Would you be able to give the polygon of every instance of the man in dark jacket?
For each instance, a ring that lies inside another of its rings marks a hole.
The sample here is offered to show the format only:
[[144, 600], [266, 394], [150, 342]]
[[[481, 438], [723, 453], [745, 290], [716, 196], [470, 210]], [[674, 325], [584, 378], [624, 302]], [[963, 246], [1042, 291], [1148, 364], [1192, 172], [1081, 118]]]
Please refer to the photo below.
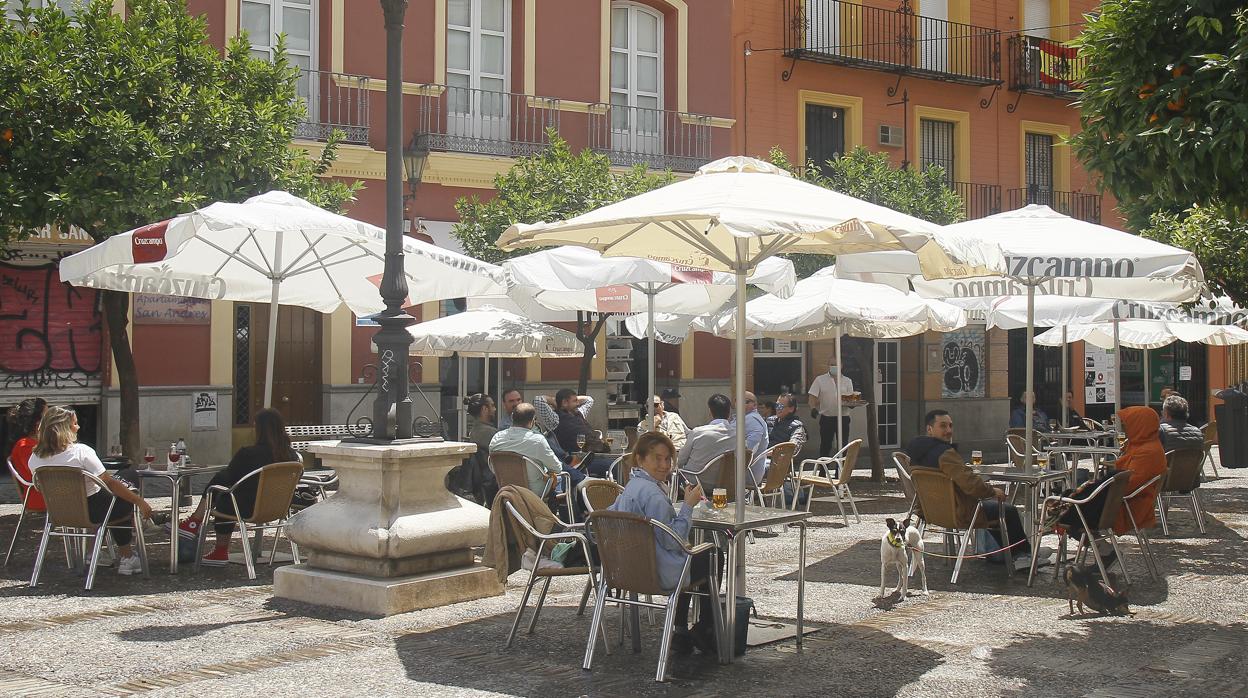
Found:
[[807, 440], [807, 436], [804, 425], [797, 413], [798, 404], [796, 396], [789, 394], [784, 394], [777, 399], [776, 408], [775, 422], [770, 431], [768, 442], [772, 445], [785, 442], [792, 442], [796, 444], [799, 452]]
[[[606, 452], [605, 444], [595, 438], [594, 432], [581, 409], [582, 402], [576, 392], [570, 389], [560, 389], [554, 397], [560, 421], [558, 426], [553, 433], [559, 446], [565, 453], [588, 452]], [[610, 464], [609, 459], [597, 458], [587, 455], [584, 469], [586, 473], [596, 477], [603, 477]], [[577, 443], [579, 435], [587, 439], [583, 448]]]
[[1165, 451], [1188, 449], [1202, 450], [1204, 446], [1204, 435], [1200, 429], [1188, 423], [1189, 413], [1189, 406], [1187, 401], [1182, 397], [1176, 394], [1171, 394], [1164, 399], [1162, 409], [1162, 420], [1160, 424], [1160, 437]]
[[[906, 449], [913, 467], [922, 467], [940, 470], [954, 482], [957, 496], [955, 504], [959, 527], [970, 527], [977, 503], [982, 505], [983, 516], [988, 520], [1005, 519], [1011, 544], [1018, 543], [1011, 551], [1014, 557], [1030, 556], [1030, 545], [1017, 509], [1004, 501], [1006, 495], [1004, 491], [989, 484], [964, 461], [953, 442], [953, 423], [948, 411], [937, 409], [928, 412], [925, 419], [927, 433], [912, 440]], [[1001, 540], [997, 531], [991, 530], [999, 545]]]

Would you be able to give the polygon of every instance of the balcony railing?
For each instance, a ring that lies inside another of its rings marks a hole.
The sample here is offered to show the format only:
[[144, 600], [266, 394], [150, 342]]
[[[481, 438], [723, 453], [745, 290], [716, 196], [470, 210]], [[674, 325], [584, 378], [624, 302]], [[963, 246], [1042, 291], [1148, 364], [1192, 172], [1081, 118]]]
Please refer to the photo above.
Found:
[[1102, 195], [1089, 193], [1060, 191], [1035, 187], [1008, 190], [1009, 208], [1014, 209], [1030, 204], [1039, 204], [1048, 206], [1058, 212], [1080, 220], [1100, 224]]
[[1086, 61], [1074, 47], [1068, 47], [1057, 41], [1025, 35], [1019, 35], [1008, 39], [1008, 50], [1010, 69], [1010, 89], [1023, 92], [1032, 92], [1060, 96], [1074, 97], [1081, 84], [1086, 68]]
[[344, 142], [355, 144], [367, 144], [369, 140], [369, 77], [315, 70], [302, 70], [298, 85], [298, 92], [307, 105], [307, 116], [296, 128], [296, 137], [314, 140], [327, 140], [333, 130], [340, 130], [344, 135]]
[[999, 32], [993, 29], [916, 15], [911, 8], [910, 0], [902, 0], [898, 10], [890, 10], [835, 0], [784, 0], [786, 25], [784, 46], [786, 55], [807, 60], [847, 65], [975, 85], [1001, 83]]
[[598, 103], [590, 106], [589, 133], [589, 144], [591, 148], [605, 154], [614, 165], [629, 166], [641, 164], [653, 169], [691, 172], [711, 160], [711, 132], [710, 117], [665, 110], [623, 106]]
[[964, 203], [964, 216], [966, 220], [978, 219], [1001, 212], [1002, 197], [1000, 185], [965, 182], [953, 182], [952, 187]]
[[[549, 144], [547, 129], [560, 130], [561, 112], [559, 99], [438, 85], [422, 85], [416, 116], [416, 148], [431, 151], [444, 151], [515, 157], [536, 153]], [[692, 171], [711, 159], [711, 117], [663, 110], [628, 107], [597, 103], [581, 109], [585, 114], [572, 113], [567, 125], [570, 141], [586, 138], [588, 147], [606, 155], [613, 164], [624, 166], [643, 164], [650, 168]]]

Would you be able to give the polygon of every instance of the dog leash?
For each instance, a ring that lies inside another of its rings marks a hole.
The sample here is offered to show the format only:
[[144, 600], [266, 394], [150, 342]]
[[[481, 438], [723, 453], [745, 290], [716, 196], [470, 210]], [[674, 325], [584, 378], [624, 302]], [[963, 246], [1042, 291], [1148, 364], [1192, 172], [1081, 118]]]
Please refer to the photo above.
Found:
[[[971, 555], [964, 555], [961, 559], [972, 559], [985, 558], [992, 555], [996, 555], [1013, 548], [1027, 541], [1024, 539], [1011, 544], [1008, 546], [991, 552]], [[924, 551], [920, 551], [920, 549], [912, 546], [907, 546], [907, 549], [916, 552], [921, 552], [926, 556], [931, 556], [944, 559], [957, 559], [958, 556], [943, 555]]]

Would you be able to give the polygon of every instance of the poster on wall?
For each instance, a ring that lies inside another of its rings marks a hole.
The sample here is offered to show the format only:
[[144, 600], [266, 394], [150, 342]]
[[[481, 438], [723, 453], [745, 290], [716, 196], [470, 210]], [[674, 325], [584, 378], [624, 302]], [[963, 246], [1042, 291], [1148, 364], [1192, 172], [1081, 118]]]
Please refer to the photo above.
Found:
[[1117, 387], [1117, 373], [1115, 369], [1115, 353], [1111, 350], [1100, 349], [1089, 345], [1085, 350], [1085, 404], [1111, 404], [1115, 402]]
[[985, 393], [986, 374], [984, 357], [985, 351], [985, 339], [984, 330], [980, 328], [966, 328], [953, 332], [942, 335], [942, 398], [983, 398]]
[[216, 430], [218, 426], [218, 396], [216, 392], [201, 391], [193, 394], [192, 399], [192, 416], [191, 427], [192, 431]]
[[178, 296], [172, 296], [144, 293], [138, 293], [133, 296], [134, 324], [176, 324], [207, 325], [211, 323], [211, 301], [202, 299]]

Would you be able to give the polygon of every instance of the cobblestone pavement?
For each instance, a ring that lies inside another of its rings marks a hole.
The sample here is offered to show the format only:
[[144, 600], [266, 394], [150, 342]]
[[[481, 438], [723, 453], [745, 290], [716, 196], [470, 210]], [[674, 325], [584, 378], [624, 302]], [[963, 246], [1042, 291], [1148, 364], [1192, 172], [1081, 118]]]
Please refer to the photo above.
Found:
[[[1185, 510], [1172, 515], [1171, 537], [1154, 536], [1164, 577], [1150, 581], [1133, 543], [1128, 554], [1133, 618], [1068, 617], [1065, 595], [1048, 572], [1027, 589], [1024, 574], [1007, 581], [1001, 566], [969, 561], [958, 586], [949, 585], [950, 568], [941, 560], [929, 559], [931, 595], [877, 601], [881, 520], [906, 509], [896, 483], [853, 482], [864, 520], [844, 526], [834, 503], [816, 499], [808, 550], [806, 620], [816, 629], [799, 654], [792, 639], [755, 648], [726, 668], [701, 655], [675, 658], [668, 684], [653, 682], [659, 631], [643, 623], [643, 651], [639, 656], [618, 645], [618, 612], [607, 615], [613, 654], [598, 653], [592, 673], [580, 669], [589, 617], [575, 614], [581, 588], [576, 580], [556, 580], [534, 635], [520, 635], [510, 651], [502, 647], [526, 574], [513, 574], [502, 597], [381, 619], [272, 599], [269, 567], [252, 583], [240, 565], [168, 576], [163, 536], [152, 543], [153, 577], [149, 580], [101, 570], [93, 593], [81, 590], [82, 579], [52, 555], [38, 589], [26, 587], [38, 537], [25, 526], [10, 566], [0, 571], [0, 695], [52, 696], [323, 696], [715, 696], [719, 695], [980, 696], [1248, 696], [1248, 488], [1248, 471], [1226, 470], [1201, 488], [1209, 518], [1207, 535], [1200, 535]], [[749, 549], [748, 589], [764, 619], [793, 620], [796, 610], [796, 535], [761, 536]], [[6, 546], [18, 516], [13, 489], [6, 481], [0, 487], [0, 539]]]

